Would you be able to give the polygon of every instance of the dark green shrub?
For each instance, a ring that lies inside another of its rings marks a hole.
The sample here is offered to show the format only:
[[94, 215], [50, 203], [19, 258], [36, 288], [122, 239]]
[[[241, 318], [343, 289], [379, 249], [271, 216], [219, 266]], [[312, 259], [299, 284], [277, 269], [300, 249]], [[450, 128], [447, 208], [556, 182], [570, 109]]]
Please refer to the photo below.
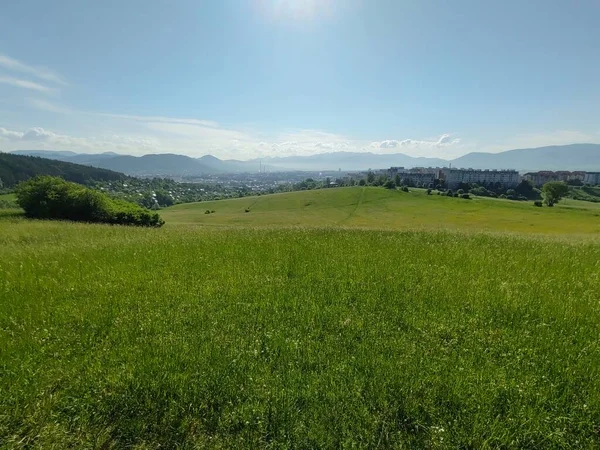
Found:
[[408, 186], [405, 185], [401, 187], [401, 190], [404, 192], [409, 192]]
[[427, 195], [431, 195], [432, 193], [432, 189], [430, 188], [428, 188], [426, 192], [427, 192]]
[[464, 193], [460, 195], [461, 198], [466, 199], [471, 199], [470, 195], [468, 193]]
[[453, 197], [454, 194], [452, 190], [449, 189], [446, 193], [447, 196], [449, 197]]
[[543, 205], [542, 201], [538, 200], [534, 202], [534, 206], [538, 207], [542, 207]]
[[394, 181], [390, 179], [388, 179], [383, 185], [384, 188], [389, 189], [395, 189], [396, 187], [396, 185]]
[[146, 210], [139, 206], [122, 200], [112, 199], [104, 194], [64, 180], [60, 178], [49, 176], [39, 176], [19, 184], [16, 192], [18, 204], [24, 209], [27, 216], [32, 218], [47, 219], [54, 219], [113, 224], [159, 227], [165, 223], [157, 213]]

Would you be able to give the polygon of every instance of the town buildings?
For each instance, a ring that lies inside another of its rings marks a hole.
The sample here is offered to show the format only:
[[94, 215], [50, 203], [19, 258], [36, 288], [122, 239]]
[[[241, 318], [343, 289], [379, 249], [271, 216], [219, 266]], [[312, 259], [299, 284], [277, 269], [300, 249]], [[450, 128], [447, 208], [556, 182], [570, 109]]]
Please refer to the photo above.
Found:
[[539, 187], [548, 182], [557, 181], [567, 182], [570, 181], [578, 180], [585, 183], [586, 172], [578, 171], [571, 172], [569, 171], [539, 171], [537, 172], [530, 172], [523, 175], [523, 179], [531, 182], [534, 186]]
[[439, 170], [439, 178], [445, 181], [447, 187], [453, 189], [462, 183], [470, 184], [471, 183], [476, 183], [484, 186], [489, 185], [500, 185], [507, 188], [511, 188], [517, 186], [520, 181], [520, 177], [518, 171], [514, 170], [488, 170], [468, 169], [444, 168]]
[[586, 184], [596, 185], [600, 185], [600, 172], [586, 172], [584, 176], [584, 178], [583, 182]]
[[399, 175], [403, 184], [414, 186], [415, 185], [426, 185], [433, 184], [438, 177], [439, 179], [439, 168], [418, 168], [406, 169], [402, 167], [391, 167], [388, 171], [388, 175], [391, 179], [395, 179], [397, 175]]

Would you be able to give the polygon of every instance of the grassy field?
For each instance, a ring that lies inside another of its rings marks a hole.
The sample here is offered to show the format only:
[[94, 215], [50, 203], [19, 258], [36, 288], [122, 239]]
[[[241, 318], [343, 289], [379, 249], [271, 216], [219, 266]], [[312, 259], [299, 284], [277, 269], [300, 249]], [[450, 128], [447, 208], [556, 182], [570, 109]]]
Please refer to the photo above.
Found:
[[[576, 201], [551, 209], [499, 200], [463, 200], [370, 189], [349, 188], [180, 206], [164, 211], [167, 226], [157, 229], [33, 221], [15, 217], [0, 218], [0, 448], [420, 448], [598, 448], [600, 444], [600, 241], [592, 234], [598, 232], [598, 208], [582, 209]], [[477, 229], [512, 233], [477, 233]]]
[[[356, 187], [296, 192], [274, 195], [180, 205], [163, 210], [161, 214], [170, 225], [239, 226], [243, 227], [284, 226], [366, 228], [404, 230], [415, 229], [438, 230], [491, 231], [563, 235], [567, 234], [600, 235], [600, 204], [567, 199], [553, 208], [535, 208], [532, 202], [519, 202], [487, 198], [474, 198], [470, 200], [434, 195], [427, 196], [424, 190], [416, 189], [408, 193], [369, 187], [365, 188]], [[205, 214], [205, 210], [214, 210], [215, 214]]]

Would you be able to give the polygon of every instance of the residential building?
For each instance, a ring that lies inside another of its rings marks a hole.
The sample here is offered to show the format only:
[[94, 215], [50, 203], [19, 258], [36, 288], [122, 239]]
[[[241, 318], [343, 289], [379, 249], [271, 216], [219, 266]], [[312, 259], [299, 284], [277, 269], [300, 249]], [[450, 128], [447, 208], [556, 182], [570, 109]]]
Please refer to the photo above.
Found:
[[600, 185], [600, 172], [586, 172], [584, 178], [584, 183], [594, 185]]
[[539, 187], [548, 182], [556, 181], [560, 181], [565, 182], [577, 180], [584, 182], [584, 180], [586, 173], [581, 171], [576, 171], [572, 172], [568, 171], [540, 171], [538, 172], [532, 172], [524, 174], [523, 178], [531, 182], [535, 186]]
[[444, 168], [439, 171], [440, 177], [445, 181], [448, 188], [452, 189], [456, 188], [459, 184], [464, 183], [468, 184], [475, 183], [483, 185], [498, 184], [506, 188], [516, 187], [520, 181], [520, 177], [518, 171], [514, 170], [488, 170], [466, 169]]
[[418, 184], [421, 185], [426, 185], [433, 184], [439, 173], [439, 168], [427, 168], [421, 167], [406, 169], [403, 167], [391, 167], [388, 171], [389, 177], [393, 179], [398, 175], [400, 176], [402, 184], [413, 186]]

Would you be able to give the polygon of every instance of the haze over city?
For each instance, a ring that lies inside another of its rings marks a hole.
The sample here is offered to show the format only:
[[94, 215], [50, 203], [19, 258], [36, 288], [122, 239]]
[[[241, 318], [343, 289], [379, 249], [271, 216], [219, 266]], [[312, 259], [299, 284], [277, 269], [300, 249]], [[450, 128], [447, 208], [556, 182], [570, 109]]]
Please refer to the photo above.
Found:
[[0, 20], [0, 151], [47, 149], [94, 153], [111, 151], [130, 154], [176, 153], [194, 156], [212, 154], [220, 158], [248, 159], [267, 156], [308, 155], [333, 151], [393, 153], [451, 159], [473, 151], [496, 152], [510, 149], [600, 141], [600, 85], [599, 34], [597, 28], [600, 6], [596, 1], [567, 2], [385, 1], [254, 0], [246, 2], [228, 0], [216, 2], [178, 1], [41, 2], [35, 1], [6, 2]]

